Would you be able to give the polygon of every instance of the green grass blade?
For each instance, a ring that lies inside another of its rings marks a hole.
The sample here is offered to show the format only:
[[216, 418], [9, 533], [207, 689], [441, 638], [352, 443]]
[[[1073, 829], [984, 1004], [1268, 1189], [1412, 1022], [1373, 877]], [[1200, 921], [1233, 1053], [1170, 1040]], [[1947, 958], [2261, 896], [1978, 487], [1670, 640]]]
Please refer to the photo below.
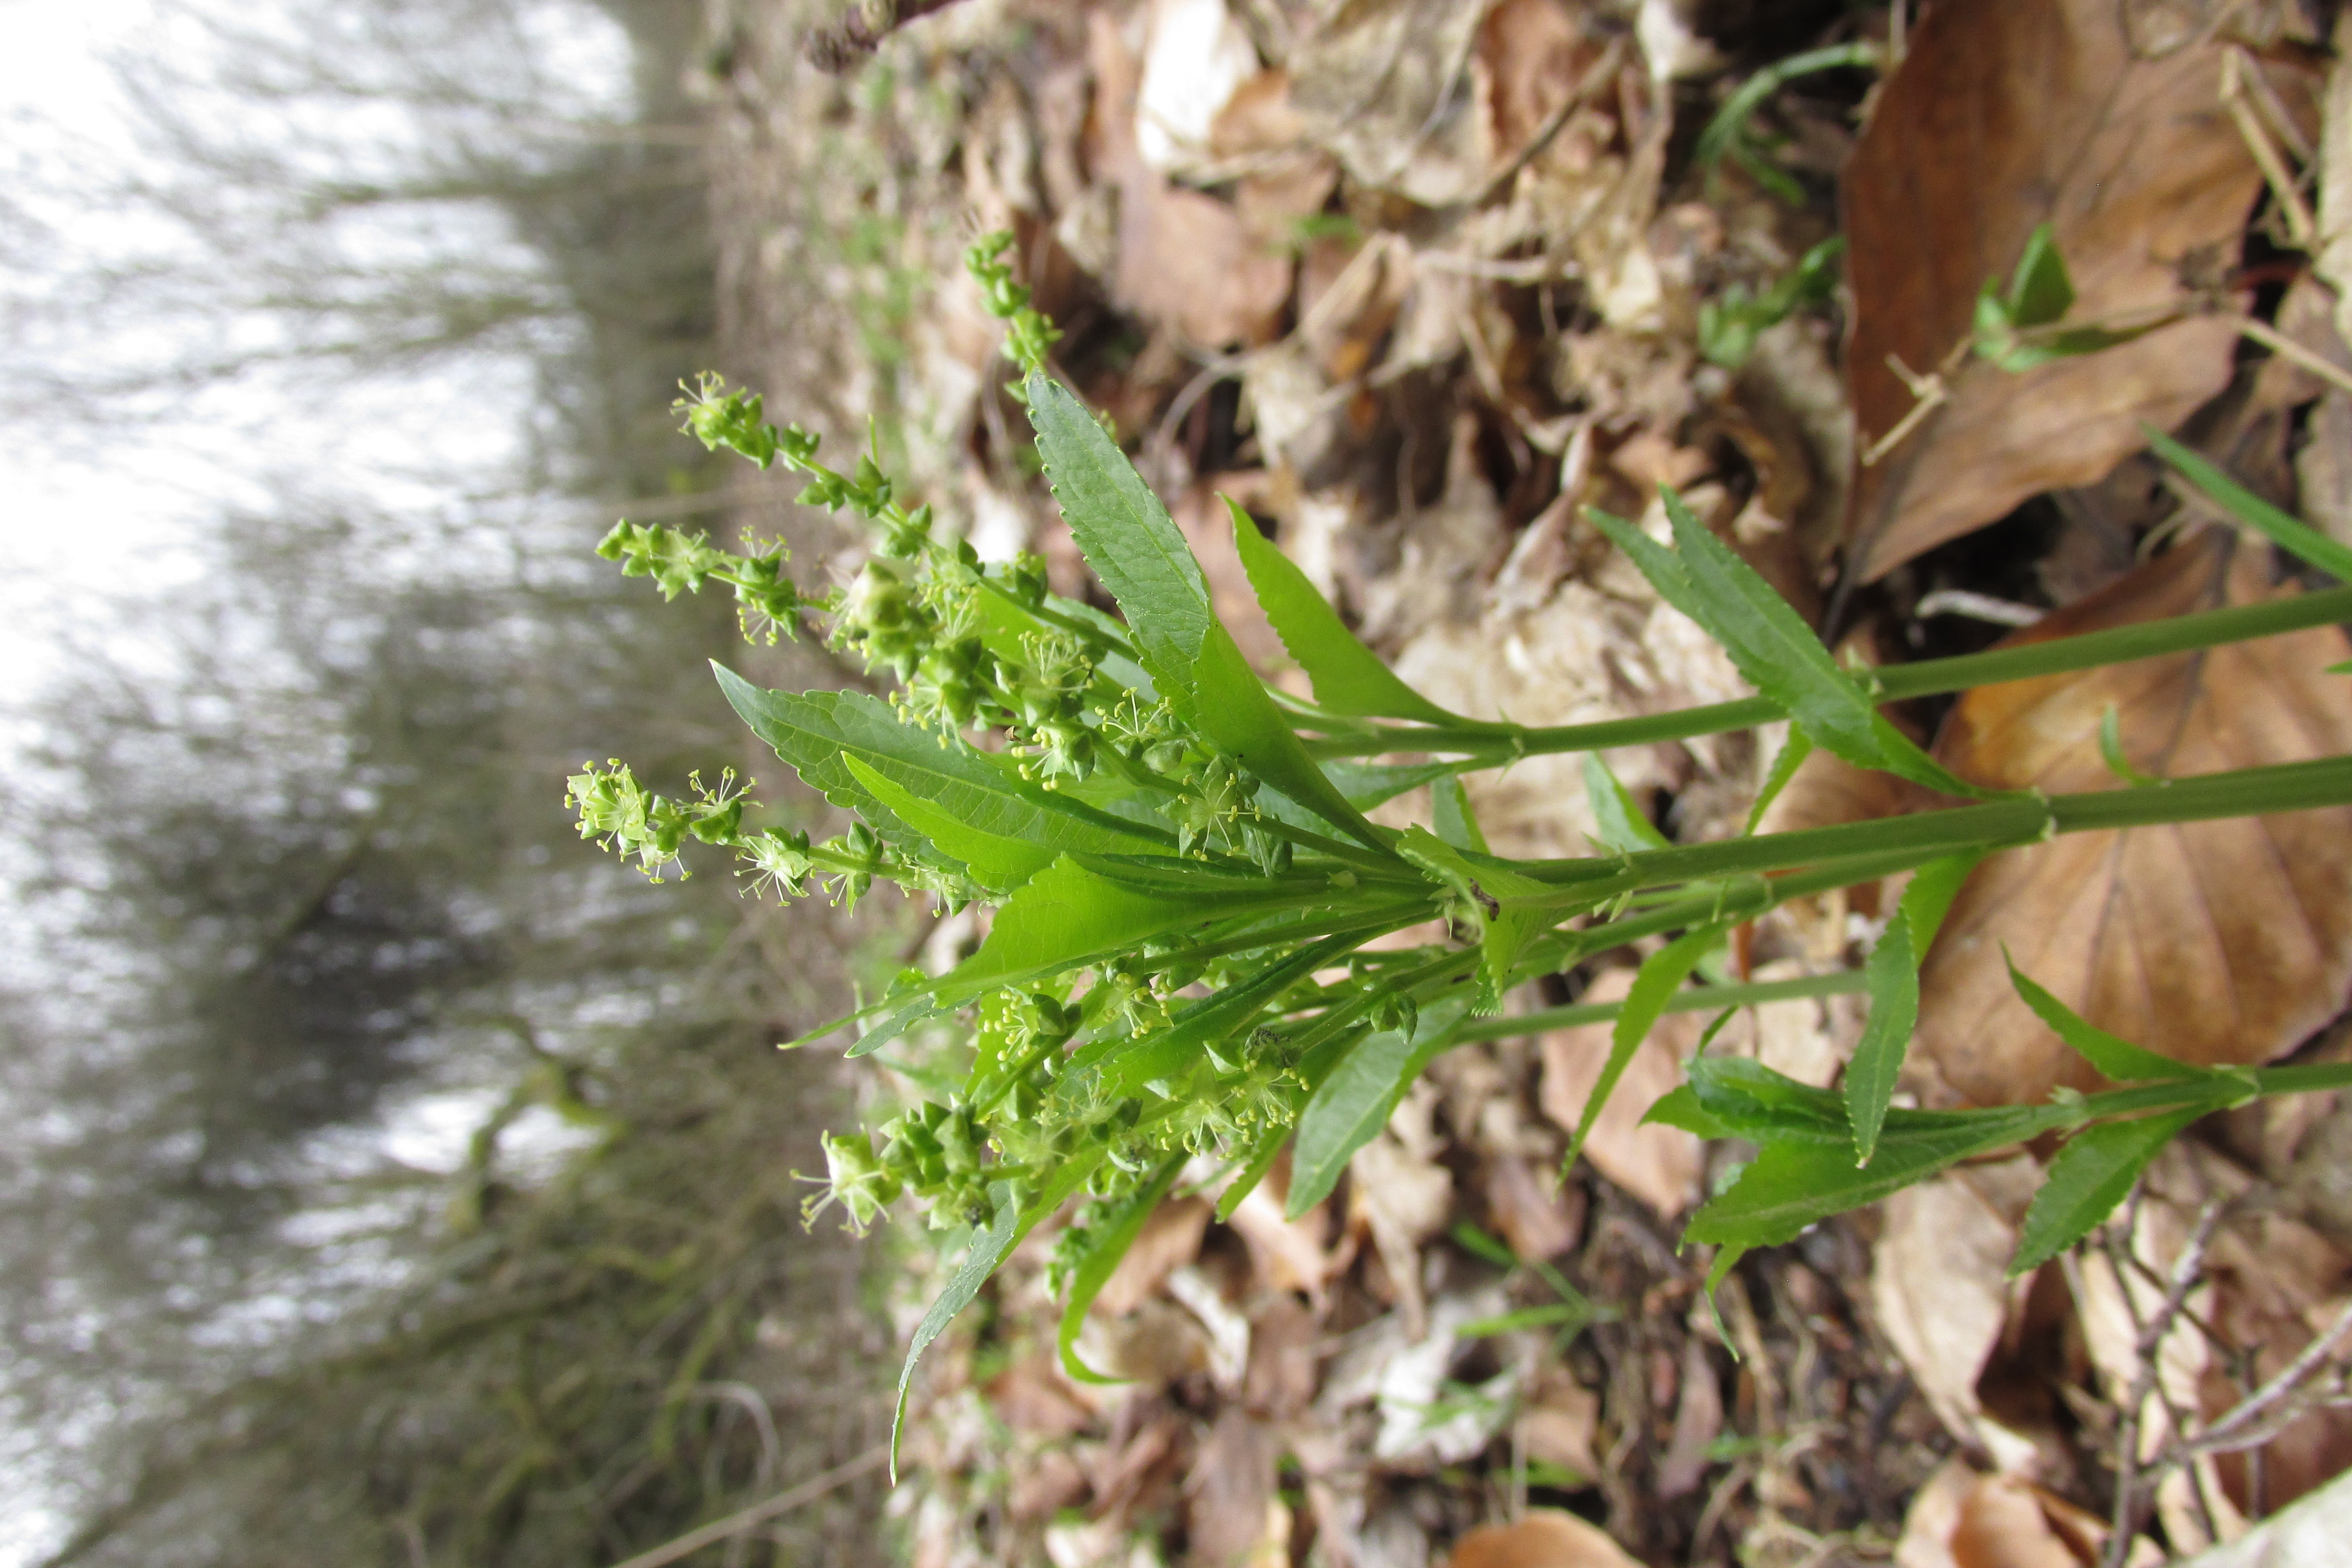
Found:
[[2142, 425], [2155, 452], [2235, 521], [2262, 533], [2289, 553], [2347, 583], [2352, 583], [2352, 550], [2243, 489], [2219, 467], [2153, 426]]

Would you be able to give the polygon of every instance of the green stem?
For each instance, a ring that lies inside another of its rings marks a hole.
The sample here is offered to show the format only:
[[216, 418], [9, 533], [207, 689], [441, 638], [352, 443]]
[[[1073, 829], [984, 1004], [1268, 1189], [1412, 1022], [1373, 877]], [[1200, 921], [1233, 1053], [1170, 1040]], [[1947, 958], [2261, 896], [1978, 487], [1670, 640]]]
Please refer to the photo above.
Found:
[[[1669, 1013], [1708, 1011], [1787, 1000], [1862, 993], [1867, 984], [1864, 973], [1856, 969], [1770, 982], [1756, 982], [1698, 988], [1678, 993], [1663, 1009]], [[1613, 1020], [1622, 1011], [1623, 1002], [1569, 1005], [1511, 1016], [1470, 1020], [1457, 1026], [1452, 1036], [1456, 1043], [1506, 1038]]]
[[[1895, 666], [1873, 672], [1878, 692], [1886, 702], [1946, 693], [1975, 687], [2073, 672], [2284, 634], [2352, 619], [2352, 588], [2338, 588], [2248, 605], [2238, 605], [1960, 657]], [[1318, 757], [1361, 756], [1400, 752], [1467, 752], [1463, 771], [1493, 766], [1520, 756], [1601, 750], [1689, 738], [1769, 723], [1786, 716], [1776, 706], [1759, 697], [1635, 718], [1556, 728], [1484, 726], [1475, 729], [1384, 726], [1372, 734], [1322, 737], [1306, 742]]]
[[2020, 845], [2056, 833], [2116, 829], [2352, 805], [2352, 756], [2191, 776], [2157, 786], [2052, 796], [2012, 796], [1981, 804], [1840, 826], [1649, 851], [1611, 859], [1587, 858], [1528, 862], [1518, 868], [1538, 879], [1574, 889], [1577, 900], [1607, 900], [1626, 889], [1670, 882], [1770, 872], [1868, 856], [1917, 852], [1922, 859], [1966, 848]]

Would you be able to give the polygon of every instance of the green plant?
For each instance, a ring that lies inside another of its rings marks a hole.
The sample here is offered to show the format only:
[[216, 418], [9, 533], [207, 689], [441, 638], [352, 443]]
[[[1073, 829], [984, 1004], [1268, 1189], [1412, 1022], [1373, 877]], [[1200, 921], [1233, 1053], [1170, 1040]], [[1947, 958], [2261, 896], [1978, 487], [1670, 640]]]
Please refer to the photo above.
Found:
[[[723, 692], [759, 737], [856, 823], [829, 842], [751, 826], [732, 780], [677, 801], [647, 793], [618, 764], [572, 780], [583, 828], [660, 871], [692, 840], [730, 850], [764, 887], [854, 900], [877, 879], [995, 914], [980, 949], [945, 975], [906, 972], [880, 998], [805, 1037], [856, 1025], [859, 1056], [924, 1021], [968, 1014], [970, 1064], [961, 1079], [867, 1134], [828, 1138], [828, 1205], [859, 1228], [908, 1194], [964, 1260], [913, 1339], [900, 1394], [919, 1356], [1025, 1233], [1076, 1198], [1085, 1205], [1055, 1250], [1065, 1364], [1078, 1378], [1077, 1327], [1119, 1258], [1194, 1156], [1221, 1159], [1226, 1215], [1292, 1144], [1291, 1210], [1318, 1203], [1427, 1062], [1459, 1042], [1613, 1015], [1612, 1049], [1575, 1136], [1579, 1145], [1643, 1038], [1663, 1012], [1833, 989], [1866, 990], [1870, 1020], [1842, 1094], [1807, 1089], [1744, 1061], [1702, 1058], [1654, 1116], [1760, 1145], [1748, 1170], [1691, 1222], [1689, 1239], [1717, 1244], [1717, 1278], [1739, 1255], [1982, 1151], [2054, 1131], [2075, 1133], [2028, 1233], [2027, 1259], [2095, 1224], [2151, 1151], [2194, 1115], [2256, 1095], [2352, 1082], [2352, 1068], [2200, 1073], [2097, 1035], [2020, 978], [2021, 990], [2123, 1089], [2040, 1105], [1949, 1113], [1895, 1110], [1891, 1097], [1918, 1005], [1918, 962], [1963, 875], [1984, 853], [2065, 833], [2352, 803], [2352, 758], [2336, 757], [2087, 795], [1989, 794], [1949, 773], [1880, 716], [1885, 700], [2270, 635], [2352, 616], [2352, 590], [2326, 592], [1875, 673], [1842, 667], [1778, 595], [1669, 493], [1673, 548], [1613, 517], [1592, 515], [1658, 589], [1725, 646], [1758, 696], [1675, 714], [1554, 730], [1474, 721], [1433, 705], [1390, 672], [1237, 507], [1234, 542], [1266, 614], [1314, 684], [1311, 702], [1269, 689], [1213, 614], [1205, 576], [1164, 510], [1096, 419], [1044, 367], [1054, 333], [1000, 261], [1001, 236], [967, 258], [1008, 338], [1046, 472], [1077, 542], [1125, 618], [1051, 595], [1035, 559], [986, 566], [903, 503], [869, 456], [846, 475], [823, 465], [806, 431], [766, 424], [757, 398], [708, 378], [680, 407], [703, 442], [809, 475], [803, 500], [856, 510], [880, 530], [877, 551], [853, 585], [818, 600], [790, 587], [775, 550], [730, 553], [666, 529], [619, 525], [603, 549], [671, 593], [730, 584], [752, 629], [787, 629], [801, 613], [829, 620], [831, 643], [896, 678], [896, 694], [766, 692], [720, 668]], [[1678, 847], [1658, 836], [1592, 759], [1607, 854], [1516, 862], [1488, 853], [1456, 777], [1522, 757], [1706, 733], [1778, 719], [1793, 724], [1768, 795], [1812, 746], [1969, 802], [1904, 817]], [[1908, 869], [1918, 873], [1864, 972], [1782, 987], [1684, 985], [1730, 931], [1783, 900]], [[1620, 1005], [1498, 1018], [1508, 989], [1648, 936], [1667, 936]], [[1417, 784], [1434, 785], [1434, 829], [1377, 827], [1364, 811]], [[1373, 950], [1370, 940], [1437, 918], [1449, 941]], [[1417, 766], [1356, 761], [1390, 752], [1437, 756]]]

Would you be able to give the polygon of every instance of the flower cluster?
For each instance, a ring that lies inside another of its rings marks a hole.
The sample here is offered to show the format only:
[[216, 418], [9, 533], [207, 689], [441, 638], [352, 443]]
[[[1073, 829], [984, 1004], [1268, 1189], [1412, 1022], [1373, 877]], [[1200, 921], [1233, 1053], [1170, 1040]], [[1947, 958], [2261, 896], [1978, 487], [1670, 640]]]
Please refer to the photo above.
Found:
[[[935, 537], [931, 509], [908, 504], [869, 452], [845, 473], [822, 463], [815, 435], [765, 421], [760, 397], [706, 374], [678, 402], [686, 430], [709, 447], [808, 476], [800, 500], [860, 514], [875, 528], [875, 549], [848, 584], [820, 598], [783, 577], [782, 548], [720, 549], [696, 534], [624, 522], [601, 550], [671, 596], [724, 582], [743, 604], [746, 626], [785, 629], [802, 614], [824, 616], [828, 644], [892, 679], [897, 715], [945, 747], [969, 744], [1013, 759], [1017, 774], [1107, 821], [1122, 813], [1170, 844], [1173, 861], [1213, 862], [1223, 876], [1292, 877], [1298, 834], [1259, 805], [1260, 781], [1152, 689], [1119, 622], [1049, 593], [1044, 563], [1033, 554], [983, 563], [965, 542]], [[835, 1206], [858, 1231], [909, 1194], [943, 1227], [985, 1218], [995, 1189], [1027, 1203], [1077, 1170], [1096, 1205], [1118, 1204], [1174, 1158], [1248, 1151], [1291, 1124], [1303, 1097], [1301, 1054], [1361, 1018], [1413, 953], [1377, 954], [1333, 984], [1304, 973], [1270, 1005], [1327, 1008], [1324, 1030], [1256, 1026], [1219, 1037], [1149, 1074], [1105, 1075], [1102, 1064], [1171, 1030], [1188, 998], [1251, 977], [1296, 938], [1250, 936], [1246, 919], [1213, 944], [1171, 937], [973, 1001], [972, 1071], [958, 1093], [915, 1106], [867, 1133], [825, 1138], [825, 1189], [804, 1207], [808, 1217]], [[986, 895], [960, 864], [888, 822], [856, 822], [832, 840], [744, 826], [746, 803], [730, 775], [677, 802], [646, 791], [618, 763], [572, 781], [583, 832], [660, 871], [689, 839], [734, 852], [756, 887], [789, 898], [817, 889], [851, 903], [881, 878], [955, 908]], [[988, 308], [1008, 322], [1007, 354], [1036, 370], [1056, 335], [1000, 259], [1010, 237], [991, 236], [966, 257]], [[926, 1016], [919, 973], [882, 999], [895, 1031]], [[1411, 1023], [1410, 997], [1379, 1004], [1383, 1024]], [[1312, 883], [1352, 888], [1353, 874], [1335, 861]]]

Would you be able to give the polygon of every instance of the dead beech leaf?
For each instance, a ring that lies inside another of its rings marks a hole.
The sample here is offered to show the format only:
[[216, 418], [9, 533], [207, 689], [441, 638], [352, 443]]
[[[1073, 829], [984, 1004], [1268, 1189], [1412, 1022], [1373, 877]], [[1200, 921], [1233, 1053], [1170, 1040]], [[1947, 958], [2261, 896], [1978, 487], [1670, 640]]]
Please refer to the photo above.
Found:
[[[1601, 1174], [1669, 1219], [1697, 1201], [1705, 1147], [1694, 1134], [1675, 1127], [1640, 1124], [1650, 1105], [1681, 1081], [1681, 1061], [1696, 1047], [1706, 1020], [1696, 1014], [1675, 1014], [1661, 1018], [1629, 1064], [1582, 1150]], [[1563, 1129], [1574, 1129], [1610, 1051], [1612, 1025], [1603, 1023], [1550, 1032], [1542, 1037], [1544, 1068], [1539, 1099], [1545, 1113]], [[1622, 1001], [1631, 989], [1633, 971], [1613, 969], [1597, 979], [1582, 999], [1591, 1002]]]
[[1302, 1291], [1319, 1313], [1328, 1283], [1340, 1274], [1353, 1256], [1352, 1248], [1344, 1248], [1337, 1258], [1326, 1247], [1330, 1227], [1328, 1205], [1320, 1203], [1293, 1222], [1284, 1217], [1289, 1174], [1289, 1152], [1286, 1151], [1267, 1175], [1236, 1207], [1230, 1223], [1245, 1243], [1259, 1286], [1270, 1291]]
[[1265, 247], [1234, 208], [1206, 195], [1174, 186], [1147, 169], [1132, 175], [1122, 186], [1114, 291], [1120, 305], [1166, 325], [1199, 347], [1215, 349], [1236, 343], [1254, 345], [1269, 341], [1290, 292], [1293, 266], [1289, 256]]
[[1015, 1432], [1052, 1438], [1066, 1438], [1091, 1426], [1093, 1415], [1063, 1380], [1052, 1356], [1041, 1352], [1017, 1361], [987, 1384], [985, 1390], [992, 1409]]
[[[2014, 1476], [1978, 1476], [1962, 1459], [1948, 1460], [1913, 1499], [1894, 1558], [1895, 1568], [2089, 1568], [2107, 1538], [2105, 1524], [2082, 1510]], [[2129, 1561], [2136, 1566], [2163, 1559], [2144, 1539]]]
[[2040, 1175], [2031, 1157], [2021, 1157], [1946, 1175], [1904, 1189], [1885, 1201], [1884, 1231], [1874, 1252], [1871, 1293], [1874, 1317], [1942, 1423], [1956, 1438], [1985, 1452], [2004, 1471], [2030, 1465], [2035, 1453], [2031, 1439], [2008, 1430], [1985, 1414], [1978, 1392], [1979, 1378], [2002, 1336], [2013, 1295], [2005, 1273], [2015, 1245], [2017, 1220]]
[[1658, 1466], [1655, 1494], [1665, 1500], [1688, 1495], [1698, 1489], [1712, 1460], [1711, 1451], [1723, 1428], [1725, 1413], [1716, 1374], [1703, 1342], [1695, 1336], [1685, 1341], [1678, 1401], [1671, 1441]]
[[[1864, 445], [1893, 430], [1916, 401], [1886, 360], [1894, 354], [1916, 374], [1933, 371], [1969, 333], [1978, 292], [1991, 277], [2006, 278], [2036, 225], [2051, 220], [2079, 294], [2071, 320], [2087, 322], [2158, 315], [2189, 300], [2181, 270], [2210, 274], [2231, 262], [2262, 175], [2218, 97], [2224, 45], [2209, 39], [2155, 58], [2135, 57], [2116, 0], [1964, 0], [1930, 8], [1884, 89], [1843, 178], [1854, 312], [1846, 357], [1853, 404]], [[2093, 482], [2141, 445], [2140, 419], [2171, 427], [2228, 382], [2235, 331], [2226, 322], [2205, 319], [2168, 325], [2131, 343], [2013, 375], [1972, 360], [1950, 378], [1950, 399], [1878, 464], [1860, 470], [1847, 524], [1852, 573], [1867, 582], [1934, 545], [1997, 518], [2037, 492]], [[2273, 67], [2273, 82], [2289, 104], [2308, 105], [2309, 84]]]
[[1639, 1563], [1601, 1530], [1565, 1511], [1532, 1509], [1515, 1524], [1480, 1528], [1468, 1533], [1456, 1544], [1448, 1561], [1450, 1568], [1639, 1568]]
[[1573, 1203], [1556, 1178], [1556, 1159], [1547, 1170], [1522, 1155], [1497, 1155], [1487, 1163], [1484, 1189], [1490, 1221], [1516, 1256], [1532, 1261], [1548, 1260], [1568, 1250], [1577, 1242], [1582, 1224], [1582, 1188]]
[[[2095, 1024], [2177, 1059], [2204, 1065], [2264, 1062], [2296, 1044], [2341, 1009], [2352, 966], [2352, 809], [2336, 809], [2068, 837], [1990, 857], [1966, 882], [1923, 966], [1921, 1023], [1913, 1058], [1952, 1096], [1978, 1104], [2040, 1101], [2054, 1087], [2097, 1088], [2098, 1079], [2030, 1013], [2010, 984], [2001, 954]], [[2072, 675], [1980, 688], [1963, 696], [1942, 729], [1934, 754], [1960, 775], [1985, 785], [2062, 793], [2122, 787], [2101, 760], [2097, 739], [2104, 710], [2116, 706], [2126, 753], [2142, 772], [2166, 777], [2300, 761], [2352, 750], [2352, 687], [2323, 671], [2352, 651], [2333, 627]], [[2009, 639], [2023, 643], [2268, 596], [2261, 556], [2216, 530]]]
[[1449, 0], [1344, 0], [1291, 52], [1292, 102], [1311, 135], [1335, 154], [1359, 184], [1391, 190], [1424, 205], [1443, 206], [1476, 194], [1486, 175], [1470, 96], [1459, 86], [1485, 7]]
[[1132, 1310], [1160, 1291], [1172, 1271], [1192, 1262], [1198, 1256], [1213, 1205], [1204, 1198], [1186, 1197], [1162, 1204], [1151, 1216], [1096, 1299], [1096, 1310], [1115, 1317]]
[[1276, 1500], [1276, 1452], [1275, 1434], [1236, 1405], [1223, 1410], [1195, 1456], [1186, 1480], [1188, 1560], [1201, 1568], [1243, 1568], [1266, 1541], [1269, 1511]]

